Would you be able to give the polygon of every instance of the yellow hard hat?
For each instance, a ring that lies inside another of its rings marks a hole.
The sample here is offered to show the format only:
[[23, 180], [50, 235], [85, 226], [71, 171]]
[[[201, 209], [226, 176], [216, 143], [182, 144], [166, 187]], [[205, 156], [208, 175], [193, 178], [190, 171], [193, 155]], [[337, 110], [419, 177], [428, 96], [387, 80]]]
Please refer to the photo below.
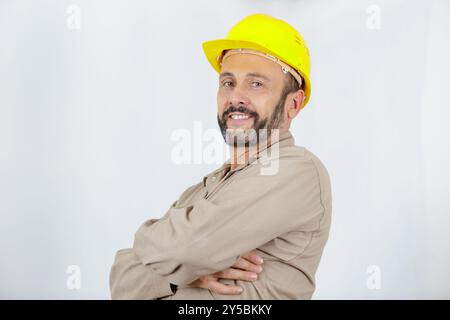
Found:
[[310, 72], [310, 61], [308, 48], [302, 37], [291, 25], [284, 21], [265, 14], [253, 14], [245, 18], [232, 27], [232, 28], [224, 39], [207, 41], [202, 44], [206, 57], [215, 70], [220, 74], [222, 54], [224, 50], [237, 49], [250, 49], [258, 51], [268, 55], [276, 60], [280, 60], [291, 67], [299, 73], [304, 81], [304, 91], [306, 96], [304, 106], [308, 102], [311, 93]]

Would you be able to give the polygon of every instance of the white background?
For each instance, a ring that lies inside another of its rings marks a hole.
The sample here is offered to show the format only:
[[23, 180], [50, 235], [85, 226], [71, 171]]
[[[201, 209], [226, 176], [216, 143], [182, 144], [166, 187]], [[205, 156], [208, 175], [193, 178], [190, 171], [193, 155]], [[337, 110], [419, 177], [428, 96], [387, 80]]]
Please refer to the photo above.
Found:
[[[182, 191], [219, 166], [214, 164], [176, 165], [171, 159], [172, 133], [179, 128], [193, 129], [195, 121], [201, 121], [203, 129], [216, 128], [216, 100], [217, 76], [204, 57], [201, 47], [203, 41], [223, 37], [232, 25], [250, 13], [264, 12], [286, 20], [300, 31], [309, 45], [312, 59], [312, 99], [291, 128], [298, 145], [305, 146], [321, 159], [330, 173], [333, 190], [333, 221], [331, 233], [317, 275], [316, 299], [450, 298], [450, 39], [450, 0], [334, 1], [317, 0], [137, 1], [75, 0], [0, 0], [0, 298], [109, 299], [109, 270], [117, 249], [131, 246], [134, 232], [148, 218], [161, 216]], [[81, 269], [81, 289], [67, 289], [67, 268], [75, 264]], [[80, 29], [70, 28], [70, 5], [80, 8]], [[366, 284], [373, 276], [370, 265], [379, 269], [381, 288], [373, 289]]]

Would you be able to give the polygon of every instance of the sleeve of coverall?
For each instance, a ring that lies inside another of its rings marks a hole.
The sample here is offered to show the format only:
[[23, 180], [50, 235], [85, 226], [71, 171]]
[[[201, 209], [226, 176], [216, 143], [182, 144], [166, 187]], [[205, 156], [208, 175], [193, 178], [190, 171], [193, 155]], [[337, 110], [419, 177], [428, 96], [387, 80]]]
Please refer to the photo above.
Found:
[[136, 231], [133, 249], [143, 264], [150, 266], [159, 274], [166, 277], [170, 282], [180, 286], [185, 285], [202, 276], [216, 272], [232, 266], [238, 257], [295, 228], [300, 229], [304, 226], [318, 225], [324, 213], [324, 208], [321, 202], [320, 183], [315, 165], [309, 159], [286, 160], [276, 175], [261, 175], [258, 166], [249, 166], [244, 174], [236, 176], [211, 198], [207, 199], [202, 198], [190, 206], [182, 208], [172, 207], [168, 218], [153, 224], [146, 222]]
[[[140, 299], [153, 300], [168, 296], [173, 295], [170, 282], [164, 277], [155, 272], [151, 266], [144, 265], [135, 254], [132, 248], [126, 248], [118, 251], [115, 256], [114, 262], [111, 268], [110, 273], [109, 282], [112, 299]], [[165, 219], [170, 212], [170, 210], [160, 219], [151, 219], [147, 221], [148, 226], [152, 224]], [[172, 203], [173, 208], [176, 202]]]
[[142, 299], [153, 300], [167, 296], [173, 295], [170, 282], [164, 277], [158, 274], [149, 266], [142, 264], [136, 256], [131, 248], [119, 250], [116, 254], [115, 260], [110, 273], [110, 281], [111, 299]]

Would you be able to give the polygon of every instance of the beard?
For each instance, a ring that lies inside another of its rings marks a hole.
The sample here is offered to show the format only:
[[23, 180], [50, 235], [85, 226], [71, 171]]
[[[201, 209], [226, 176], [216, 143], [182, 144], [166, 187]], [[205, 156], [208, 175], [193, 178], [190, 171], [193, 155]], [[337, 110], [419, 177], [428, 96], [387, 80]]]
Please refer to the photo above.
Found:
[[[263, 119], [261, 119], [258, 113], [250, 110], [241, 104], [237, 107], [232, 105], [221, 116], [217, 115], [217, 120], [223, 137], [226, 144], [236, 147], [248, 147], [257, 145], [259, 143], [266, 141], [271, 135], [272, 130], [279, 129], [281, 123], [283, 119], [284, 107], [287, 95], [283, 95], [279, 100], [274, 109], [273, 113], [269, 116]], [[239, 128], [235, 129], [229, 129], [227, 126], [227, 121], [231, 112], [239, 112], [251, 116], [253, 119], [253, 126], [248, 129], [243, 129]]]

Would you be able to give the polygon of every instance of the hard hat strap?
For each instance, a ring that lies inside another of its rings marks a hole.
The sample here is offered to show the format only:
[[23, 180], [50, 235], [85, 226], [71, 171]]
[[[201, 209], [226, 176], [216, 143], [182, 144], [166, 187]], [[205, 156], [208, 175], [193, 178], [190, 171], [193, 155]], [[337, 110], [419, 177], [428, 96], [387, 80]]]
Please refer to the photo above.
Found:
[[220, 65], [221, 65], [225, 58], [235, 54], [245, 53], [248, 54], [252, 54], [256, 55], [261, 56], [275, 62], [281, 66], [282, 68], [282, 72], [285, 74], [289, 73], [296, 79], [299, 84], [299, 87], [301, 87], [303, 82], [301, 77], [297, 71], [276, 57], [266, 53], [264, 53], [254, 50], [240, 48], [238, 49], [227, 50], [225, 54], [225, 55], [218, 56], [217, 59], [218, 60]]

